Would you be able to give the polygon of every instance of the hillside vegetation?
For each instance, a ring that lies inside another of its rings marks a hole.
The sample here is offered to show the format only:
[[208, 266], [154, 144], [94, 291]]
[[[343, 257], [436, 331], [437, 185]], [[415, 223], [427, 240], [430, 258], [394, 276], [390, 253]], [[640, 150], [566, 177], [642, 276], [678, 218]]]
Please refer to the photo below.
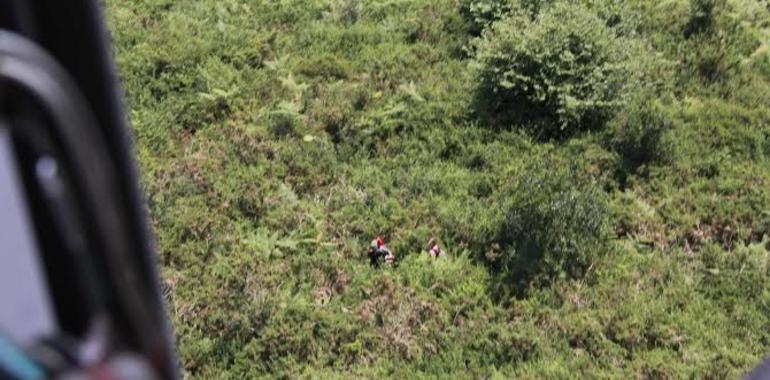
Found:
[[[286, 378], [737, 378], [770, 354], [770, 4], [767, 0], [199, 0], [106, 0], [106, 8], [134, 132], [135, 145], [160, 256], [164, 290], [177, 339], [181, 367], [190, 379]], [[398, 256], [397, 266], [372, 271], [364, 254], [370, 239], [381, 234]], [[423, 251], [430, 236], [435, 236], [449, 255], [434, 261]]]

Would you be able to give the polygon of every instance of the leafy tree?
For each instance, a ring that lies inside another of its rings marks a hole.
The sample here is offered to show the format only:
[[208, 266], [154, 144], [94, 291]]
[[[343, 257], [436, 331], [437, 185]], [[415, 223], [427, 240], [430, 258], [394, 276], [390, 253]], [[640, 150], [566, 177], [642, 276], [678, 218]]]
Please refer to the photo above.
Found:
[[601, 19], [585, 7], [558, 2], [531, 20], [519, 14], [512, 14], [493, 24], [476, 43], [477, 82], [475, 108], [479, 116], [494, 126], [506, 128], [521, 124], [539, 138], [564, 138], [577, 132], [601, 128], [621, 104], [629, 75], [626, 65], [628, 54], [624, 49], [623, 43]]

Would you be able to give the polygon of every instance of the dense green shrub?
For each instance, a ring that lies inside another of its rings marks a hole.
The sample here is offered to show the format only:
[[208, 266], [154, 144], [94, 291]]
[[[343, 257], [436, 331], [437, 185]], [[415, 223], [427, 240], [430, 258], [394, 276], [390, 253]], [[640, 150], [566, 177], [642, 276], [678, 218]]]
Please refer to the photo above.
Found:
[[526, 10], [531, 17], [535, 17], [543, 10], [551, 4], [560, 0], [517, 0], [522, 9]]
[[333, 85], [321, 87], [315, 91], [314, 98], [310, 104], [307, 111], [309, 121], [315, 128], [320, 129], [327, 133], [335, 144], [340, 143], [355, 119], [356, 113], [362, 109], [370, 99], [370, 95], [366, 89], [356, 86], [345, 86], [338, 84], [331, 84]]
[[767, 33], [762, 25], [766, 25], [770, 19], [770, 12], [765, 12], [757, 2], [744, 1], [706, 0], [690, 0], [689, 19], [683, 30], [684, 41], [679, 48], [682, 54], [682, 79], [688, 81], [697, 80], [697, 84], [718, 85], [714, 87], [724, 96], [730, 96], [729, 90], [720, 87], [728, 87], [732, 78], [744, 71], [745, 65], [751, 63], [751, 57], [761, 57], [767, 40]]
[[602, 20], [586, 8], [579, 5], [556, 3], [532, 20], [517, 14], [513, 14], [497, 22], [476, 42], [477, 80], [475, 107], [481, 117], [495, 126], [509, 128], [515, 124], [522, 125], [540, 138], [560, 138], [582, 131], [599, 128], [607, 121], [622, 102], [629, 74], [625, 66], [627, 55], [624, 44]]
[[752, 244], [740, 244], [731, 252], [726, 252], [713, 245], [706, 246], [703, 253], [704, 277], [702, 283], [702, 292], [729, 310], [740, 309], [747, 306], [758, 309], [765, 314], [770, 310], [770, 282], [767, 277], [770, 272], [770, 251], [767, 246], [770, 241], [766, 236], [762, 241]]
[[299, 120], [300, 116], [296, 105], [286, 102], [285, 102], [278, 105], [275, 110], [268, 113], [269, 129], [275, 136], [282, 137], [295, 135], [298, 131]]
[[637, 97], [626, 105], [622, 111], [610, 122], [609, 131], [610, 135], [609, 142], [616, 152], [620, 155], [623, 165], [622, 170], [633, 173], [643, 165], [658, 162], [664, 162], [670, 155], [670, 148], [664, 138], [665, 132], [671, 128], [671, 123], [667, 118], [667, 111], [659, 101], [651, 96], [642, 96]]
[[490, 24], [505, 16], [511, 9], [512, 0], [459, 0], [460, 13], [466, 24], [467, 31], [473, 35], [478, 35]]
[[714, 24], [715, 12], [715, 7], [724, 4], [724, 0], [690, 0], [690, 18], [684, 30], [685, 36], [688, 37], [694, 34], [705, 33], [711, 32]]
[[331, 79], [335, 80], [346, 79], [349, 75], [350, 70], [347, 66], [345, 62], [330, 54], [326, 54], [319, 56], [311, 57], [300, 67], [299, 72], [304, 75], [310, 77], [318, 77], [326, 79]]
[[575, 169], [562, 167], [562, 163], [547, 160], [542, 164], [534, 165], [518, 179], [511, 192], [512, 200], [495, 239], [502, 252], [488, 258], [494, 268], [508, 280], [526, 284], [531, 282], [547, 283], [556, 278], [581, 278], [594, 261], [609, 250], [608, 213], [605, 196], [595, 185], [577, 175]]

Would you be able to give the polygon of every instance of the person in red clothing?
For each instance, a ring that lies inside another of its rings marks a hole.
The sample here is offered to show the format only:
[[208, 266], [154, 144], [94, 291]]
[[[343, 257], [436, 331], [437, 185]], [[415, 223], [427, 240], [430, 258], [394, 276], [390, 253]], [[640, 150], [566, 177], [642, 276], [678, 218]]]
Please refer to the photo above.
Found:
[[395, 261], [395, 257], [385, 244], [382, 238], [378, 236], [374, 239], [371, 242], [367, 253], [370, 259], [370, 264], [373, 268], [377, 268], [379, 265], [380, 259], [383, 258], [387, 264], [391, 264]]

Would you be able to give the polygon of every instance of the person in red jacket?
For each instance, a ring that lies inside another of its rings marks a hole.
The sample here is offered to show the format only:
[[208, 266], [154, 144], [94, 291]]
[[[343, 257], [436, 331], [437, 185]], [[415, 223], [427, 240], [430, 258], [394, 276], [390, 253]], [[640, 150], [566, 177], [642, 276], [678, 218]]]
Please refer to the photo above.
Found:
[[371, 242], [367, 253], [370, 259], [370, 265], [374, 268], [378, 268], [380, 259], [383, 258], [387, 264], [391, 264], [395, 261], [395, 257], [385, 244], [382, 238], [378, 236], [374, 239]]

